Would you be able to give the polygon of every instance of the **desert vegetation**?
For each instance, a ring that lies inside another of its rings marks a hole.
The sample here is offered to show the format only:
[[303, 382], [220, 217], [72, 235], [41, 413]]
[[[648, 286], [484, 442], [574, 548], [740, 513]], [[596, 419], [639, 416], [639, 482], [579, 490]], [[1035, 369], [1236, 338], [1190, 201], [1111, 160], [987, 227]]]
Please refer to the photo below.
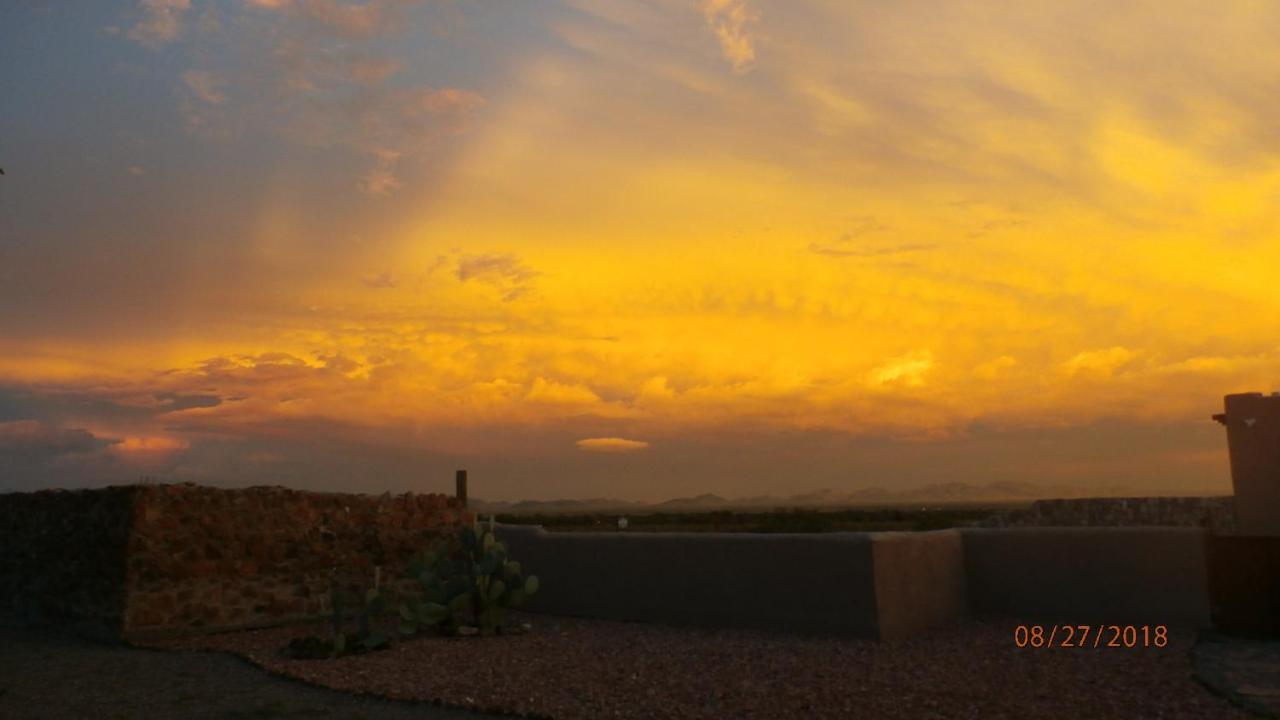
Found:
[[[513, 627], [507, 623], [507, 611], [520, 605], [538, 590], [539, 582], [535, 575], [525, 575], [520, 563], [508, 557], [505, 545], [496, 539], [492, 517], [486, 528], [477, 522], [459, 529], [457, 536], [426, 549], [407, 566], [403, 579], [410, 583], [409, 592], [398, 592], [393, 584], [384, 587], [376, 574], [374, 585], [354, 594], [334, 588], [330, 596], [332, 624], [329, 638], [313, 635], [292, 639], [283, 653], [292, 658], [327, 658], [387, 649], [393, 637], [406, 638], [425, 635], [462, 636], [484, 636], [523, 631], [524, 626]], [[399, 617], [394, 631], [388, 632], [388, 619], [393, 611]], [[353, 619], [357, 627], [348, 629]]]

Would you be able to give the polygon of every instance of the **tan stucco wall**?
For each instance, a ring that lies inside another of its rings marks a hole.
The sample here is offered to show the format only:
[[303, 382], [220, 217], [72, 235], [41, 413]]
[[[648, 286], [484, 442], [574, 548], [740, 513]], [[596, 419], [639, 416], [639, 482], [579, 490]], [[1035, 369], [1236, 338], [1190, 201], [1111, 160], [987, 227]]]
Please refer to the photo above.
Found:
[[874, 533], [872, 540], [879, 635], [880, 639], [899, 639], [913, 636], [932, 629], [963, 621], [968, 615], [966, 582], [963, 559], [963, 537], [958, 530], [910, 533]]

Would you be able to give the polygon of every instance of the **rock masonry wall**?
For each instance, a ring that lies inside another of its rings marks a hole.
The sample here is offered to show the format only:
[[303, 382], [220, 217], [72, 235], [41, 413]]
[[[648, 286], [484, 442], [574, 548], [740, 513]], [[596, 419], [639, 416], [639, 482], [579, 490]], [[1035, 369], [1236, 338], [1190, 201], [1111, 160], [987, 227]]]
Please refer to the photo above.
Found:
[[44, 618], [57, 617], [72, 620], [77, 628], [98, 636], [118, 633], [126, 599], [126, 555], [135, 494], [134, 487], [114, 487], [90, 491], [49, 490], [33, 493], [0, 494], [0, 613], [24, 621], [37, 621]]
[[1034, 502], [1030, 508], [1002, 513], [981, 524], [990, 527], [1007, 527], [1138, 526], [1163, 526], [1208, 527], [1225, 531], [1236, 529], [1234, 498], [1230, 496], [1209, 497], [1171, 497], [1093, 498], [1041, 500]]
[[436, 494], [391, 496], [315, 493], [276, 487], [225, 489], [183, 484], [0, 495], [0, 527], [13, 525], [12, 560], [0, 561], [0, 585], [11, 609], [30, 615], [92, 619], [109, 633], [130, 636], [274, 625], [328, 613], [330, 588], [353, 589], [373, 586], [377, 567], [386, 585], [394, 584], [410, 557], [440, 539], [451, 537], [458, 525], [474, 518], [451, 497]]

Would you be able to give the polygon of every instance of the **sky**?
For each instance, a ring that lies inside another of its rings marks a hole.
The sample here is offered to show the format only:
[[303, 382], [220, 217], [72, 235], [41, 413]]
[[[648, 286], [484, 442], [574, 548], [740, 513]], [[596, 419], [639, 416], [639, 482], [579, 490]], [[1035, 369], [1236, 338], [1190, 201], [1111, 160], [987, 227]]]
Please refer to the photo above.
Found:
[[1280, 389], [1280, 131], [1280, 5], [1267, 2], [976, 0], [585, 0], [512, 2], [377, 0], [158, 0], [83, 2], [19, 1], [0, 5], [0, 491], [159, 481], [370, 492], [451, 491], [455, 468], [470, 470], [470, 495], [491, 500], [597, 497], [650, 500], [712, 492], [730, 497], [949, 483], [1025, 482], [1103, 494], [1229, 494], [1225, 432], [1209, 419], [1227, 393]]

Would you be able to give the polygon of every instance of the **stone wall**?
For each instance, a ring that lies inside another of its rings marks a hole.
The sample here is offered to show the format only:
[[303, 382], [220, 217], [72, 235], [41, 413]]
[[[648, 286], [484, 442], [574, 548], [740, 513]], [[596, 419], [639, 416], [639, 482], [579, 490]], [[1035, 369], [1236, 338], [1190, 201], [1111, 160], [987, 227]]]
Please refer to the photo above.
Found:
[[1211, 527], [1217, 530], [1233, 530], [1237, 527], [1233, 496], [1213, 496], [1209, 497], [1156, 497], [1057, 499], [1036, 501], [1027, 509], [1001, 513], [982, 523], [986, 527], [1098, 527], [1102, 526], [1123, 527], [1158, 526], [1197, 527]]
[[136, 491], [136, 487], [116, 487], [90, 491], [49, 490], [33, 493], [13, 493], [0, 496], [0, 613], [27, 623], [56, 618], [74, 624], [79, 630], [98, 637], [119, 633], [125, 606], [126, 553]]
[[5, 535], [15, 558], [0, 566], [0, 585], [10, 608], [31, 616], [30, 607], [42, 609], [41, 615], [96, 619], [110, 634], [132, 636], [271, 625], [316, 617], [327, 612], [330, 587], [353, 589], [373, 586], [376, 566], [391, 585], [411, 556], [473, 518], [453, 498], [441, 495], [376, 496], [303, 492], [279, 487], [221, 489], [184, 484], [0, 495], [0, 519], [17, 531]]

